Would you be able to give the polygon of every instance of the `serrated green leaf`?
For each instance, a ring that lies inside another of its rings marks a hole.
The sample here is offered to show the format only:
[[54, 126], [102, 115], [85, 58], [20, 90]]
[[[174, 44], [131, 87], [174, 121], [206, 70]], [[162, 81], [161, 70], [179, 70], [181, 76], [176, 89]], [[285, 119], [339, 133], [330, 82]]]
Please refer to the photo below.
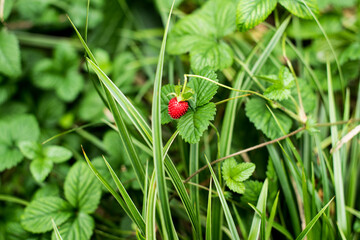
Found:
[[69, 102], [74, 100], [82, 90], [83, 88], [84, 82], [82, 76], [76, 71], [78, 70], [74, 70], [72, 71], [68, 71], [66, 74], [65, 78], [62, 79], [61, 84], [58, 84], [56, 91], [57, 95], [63, 100]]
[[19, 44], [17, 39], [15, 35], [9, 32], [4, 28], [0, 31], [0, 73], [2, 73], [10, 77], [16, 77], [20, 75], [21, 73], [21, 60], [20, 55]]
[[170, 84], [162, 86], [161, 93], [161, 124], [166, 124], [172, 121], [173, 120], [168, 113], [168, 104], [170, 100], [175, 96], [171, 95], [168, 94], [172, 93], [175, 93], [175, 86]]
[[101, 196], [101, 188], [96, 178], [92, 173], [88, 167], [85, 162], [78, 162], [73, 165], [68, 174], [65, 181], [64, 188], [65, 197], [70, 203], [74, 207], [80, 210], [85, 213], [93, 213], [96, 209], [99, 203]]
[[267, 18], [275, 8], [277, 3], [277, 0], [255, 0], [251, 1], [245, 0], [240, 0], [237, 7], [236, 21], [238, 29], [243, 32], [248, 30], [254, 27], [259, 24]]
[[33, 159], [37, 157], [41, 157], [42, 152], [42, 148], [41, 144], [38, 143], [33, 141], [22, 141], [18, 144], [20, 149], [20, 150], [24, 156], [30, 159]]
[[53, 163], [51, 160], [44, 158], [37, 158], [33, 160], [30, 165], [30, 170], [33, 176], [37, 182], [43, 182], [47, 176], [48, 176], [51, 171], [53, 167]]
[[317, 15], [319, 12], [319, 11], [316, 0], [279, 0], [279, 3], [284, 7], [290, 12], [294, 15], [300, 17], [300, 18], [311, 19], [312, 17], [311, 13], [309, 12], [307, 8], [303, 2], [305, 2], [309, 8], [310, 8], [313, 13], [313, 14]]
[[[63, 239], [89, 240], [91, 237], [95, 224], [93, 218], [87, 214], [82, 212], [79, 212], [76, 217], [70, 219], [63, 224], [59, 226], [59, 231]], [[52, 235], [52, 240], [56, 240], [56, 235], [55, 237], [54, 231]]]
[[72, 152], [64, 147], [58, 146], [47, 146], [49, 147], [45, 147], [43, 151], [45, 157], [55, 163], [60, 163], [64, 162], [68, 160], [72, 157]]
[[[199, 70], [207, 66], [211, 67], [215, 70], [229, 67], [232, 63], [233, 52], [228, 45], [221, 41], [221, 38], [231, 33], [235, 30], [235, 1], [231, 0], [211, 0], [204, 4], [200, 9], [189, 15], [181, 19], [173, 28], [169, 35], [167, 51], [172, 54], [182, 54], [190, 51], [191, 59], [191, 65], [194, 70]], [[204, 50], [209, 52], [204, 52]]]
[[34, 200], [46, 197], [50, 197], [50, 196], [54, 197], [58, 197], [60, 196], [59, 193], [60, 193], [59, 186], [55, 184], [45, 184], [35, 192], [32, 197], [32, 200]]
[[71, 206], [64, 200], [60, 198], [56, 197], [44, 197], [46, 198], [37, 199], [33, 201], [25, 208], [24, 215], [22, 216], [21, 223], [25, 230], [35, 233], [40, 233], [49, 231], [52, 229], [51, 218], [59, 224], [63, 223], [70, 218], [73, 214], [71, 211]]
[[238, 164], [234, 158], [228, 158], [230, 159], [225, 160], [222, 166], [222, 171], [224, 180], [226, 181], [226, 185], [233, 191], [242, 194], [245, 192], [245, 186], [242, 182], [246, 180], [251, 176], [255, 169], [255, 165], [252, 163], [240, 163]]
[[191, 143], [197, 143], [200, 139], [204, 132], [208, 127], [210, 123], [214, 118], [216, 112], [216, 108], [214, 103], [211, 102], [198, 108], [194, 111], [195, 110], [189, 110], [185, 115], [181, 117], [179, 121], [178, 126], [179, 133], [186, 142]]
[[[188, 86], [189, 86], [193, 89], [195, 93], [193, 96], [195, 103], [196, 107], [202, 106], [210, 101], [216, 93], [219, 86], [215, 84], [200, 78], [196, 78], [192, 77], [193, 78], [190, 78]], [[200, 71], [197, 75], [199, 75], [213, 80], [218, 82], [216, 73], [210, 68], [208, 67]]]
[[246, 203], [256, 204], [257, 201], [261, 191], [263, 183], [258, 181], [249, 180], [249, 181], [244, 182], [245, 187], [245, 191], [242, 197], [241, 196], [241, 201]]
[[294, 85], [294, 77], [286, 67], [282, 67], [279, 72], [279, 73], [276, 80], [273, 75], [267, 76], [265, 76], [268, 80], [271, 79], [274, 81], [272, 85], [265, 90], [264, 95], [270, 99], [279, 101], [288, 99], [291, 94], [291, 90]]
[[[246, 115], [249, 119], [254, 124], [257, 129], [262, 131], [268, 138], [273, 139], [277, 138], [282, 136], [283, 134], [272, 115], [267, 108], [264, 100], [257, 98], [252, 98], [246, 105], [245, 109], [246, 111]], [[276, 109], [272, 110], [280, 124], [286, 133], [288, 133], [292, 125], [292, 120], [284, 113]]]

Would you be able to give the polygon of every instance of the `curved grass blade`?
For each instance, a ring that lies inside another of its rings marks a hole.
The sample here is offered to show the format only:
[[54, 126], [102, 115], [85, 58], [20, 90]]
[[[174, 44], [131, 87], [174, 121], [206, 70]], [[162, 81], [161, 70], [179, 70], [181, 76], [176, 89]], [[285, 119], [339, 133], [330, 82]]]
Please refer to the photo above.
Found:
[[209, 161], [205, 154], [205, 158], [207, 162], [212, 177], [217, 190], [222, 207], [224, 211], [225, 217], [227, 221], [231, 235], [233, 240], [240, 240], [234, 221], [231, 214], [225, 198], [221, 187], [219, 182], [211, 166]]
[[305, 238], [306, 236], [310, 231], [322, 214], [323, 214], [327, 207], [328, 207], [335, 197], [333, 197], [319, 212], [309, 223], [296, 239], [297, 240], [301, 240]]
[[154, 164], [156, 173], [157, 187], [158, 195], [161, 203], [162, 215], [164, 219], [166, 229], [166, 233], [170, 239], [177, 239], [177, 237], [171, 216], [169, 201], [165, 178], [165, 173], [163, 159], [163, 148], [161, 124], [161, 87], [166, 43], [169, 26], [172, 12], [175, 1], [173, 1], [172, 7], [171, 7], [165, 29], [158, 62], [155, 77], [153, 92], [152, 115], [152, 124], [153, 152]]
[[157, 188], [156, 185], [155, 175], [155, 171], [154, 171], [151, 178], [149, 186], [149, 190], [147, 202], [146, 219], [146, 239], [151, 240], [156, 240], [156, 227], [155, 223], [156, 195]]
[[55, 236], [57, 240], [63, 240], [61, 236], [57, 226], [55, 222], [54, 223], [54, 219], [51, 219], [53, 228], [54, 230]]
[[118, 177], [110, 165], [107, 161], [105, 157], [103, 155], [103, 158], [108, 169], [119, 191], [130, 211], [135, 221], [136, 225], [138, 225], [140, 229], [144, 234], [145, 232], [145, 224], [144, 220], [138, 210], [134, 203], [128, 194], [126, 190]]
[[[261, 217], [259, 216], [255, 213], [254, 216], [250, 230], [248, 240], [256, 240], [259, 238], [261, 227], [261, 225], [265, 225], [266, 218], [266, 214], [263, 209], [266, 209], [266, 205], [268, 189], [268, 182], [267, 178], [264, 182], [257, 204], [256, 208], [258, 209], [262, 209], [264, 211], [261, 213]], [[262, 231], [261, 231], [265, 236], [265, 232], [263, 229]]]
[[269, 219], [267, 225], [265, 236], [265, 240], [271, 239], [270, 238], [270, 236], [272, 228], [274, 221], [275, 216], [277, 208], [278, 201], [279, 197], [279, 193], [281, 192], [278, 192], [274, 201], [271, 211]]
[[211, 211], [212, 201], [212, 178], [210, 178], [209, 194], [208, 197], [207, 215], [206, 222], [206, 240], [212, 240], [211, 230], [212, 228], [211, 222], [213, 221], [211, 219], [212, 215]]

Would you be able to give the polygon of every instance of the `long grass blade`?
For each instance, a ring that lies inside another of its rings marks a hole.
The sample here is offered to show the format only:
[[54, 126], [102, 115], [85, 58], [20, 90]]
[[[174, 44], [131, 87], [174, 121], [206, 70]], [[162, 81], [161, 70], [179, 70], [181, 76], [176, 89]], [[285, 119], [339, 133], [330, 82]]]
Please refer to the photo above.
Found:
[[149, 186], [149, 190], [147, 202], [146, 221], [146, 239], [151, 240], [156, 240], [156, 226], [155, 222], [156, 196], [157, 187], [156, 186], [156, 182], [155, 171], [154, 171], [151, 178]]
[[[336, 209], [337, 221], [341, 230], [347, 235], [347, 222], [345, 209], [344, 190], [343, 180], [342, 173], [342, 166], [341, 162], [340, 153], [337, 151], [333, 153], [333, 164], [334, 178], [335, 182], [334, 182], [336, 201]], [[332, 79], [331, 74], [330, 63], [327, 63], [328, 90], [329, 106], [330, 122], [332, 123], [336, 122], [336, 110], [334, 97], [332, 85]], [[331, 126], [331, 135], [333, 149], [338, 141], [338, 130], [336, 125]]]
[[270, 215], [267, 225], [266, 230], [265, 236], [265, 240], [271, 239], [270, 238], [270, 236], [274, 221], [274, 220], [276, 213], [278, 201], [280, 192], [278, 192], [274, 201], [273, 204]]
[[[267, 218], [264, 217], [266, 213], [265, 212], [261, 212], [261, 217], [259, 216], [255, 213], [254, 216], [250, 230], [248, 240], [256, 240], [259, 238], [262, 221], [263, 221]], [[268, 182], [267, 178], [264, 182], [261, 192], [259, 196], [256, 208], [258, 209], [262, 209], [262, 211], [264, 211], [265, 208], [266, 210], [266, 205], [268, 189]], [[263, 224], [265, 225], [265, 221]], [[264, 234], [265, 236], [265, 232], [264, 230]]]
[[211, 166], [209, 161], [206, 156], [205, 156], [210, 172], [217, 190], [222, 207], [224, 211], [225, 217], [227, 221], [231, 235], [233, 240], [240, 240], [239, 236], [237, 232], [235, 224], [231, 214], [221, 187], [219, 182]]
[[318, 213], [307, 225], [304, 230], [300, 233], [296, 239], [297, 240], [301, 240], [305, 238], [317, 221], [324, 212], [326, 209], [328, 207], [335, 197], [333, 197]]
[[211, 210], [212, 206], [212, 179], [210, 178], [209, 194], [208, 197], [207, 215], [206, 222], [206, 240], [212, 240], [212, 232], [211, 234], [212, 227], [211, 222], [212, 224], [212, 214]]
[[120, 193], [129, 209], [131, 213], [134, 218], [135, 222], [139, 227], [140, 225], [140, 229], [144, 234], [145, 232], [145, 222], [137, 208], [132, 200], [128, 194], [125, 188], [116, 174], [110, 165], [107, 161], [105, 157], [103, 157], [103, 158], [108, 169]]

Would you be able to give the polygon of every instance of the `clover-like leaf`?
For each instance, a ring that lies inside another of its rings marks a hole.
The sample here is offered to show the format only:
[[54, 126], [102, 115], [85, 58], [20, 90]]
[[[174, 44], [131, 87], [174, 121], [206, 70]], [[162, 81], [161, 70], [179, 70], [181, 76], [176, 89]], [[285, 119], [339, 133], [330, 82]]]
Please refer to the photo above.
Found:
[[32, 161], [30, 165], [30, 170], [33, 176], [37, 182], [43, 182], [47, 176], [48, 176], [51, 171], [53, 167], [53, 162], [50, 160], [46, 158], [37, 158], [33, 160]]
[[[246, 115], [249, 119], [254, 124], [257, 129], [262, 131], [268, 138], [273, 139], [280, 137], [284, 134], [283, 133], [277, 123], [273, 116], [267, 107], [265, 101], [261, 99], [257, 98], [252, 98], [246, 105], [245, 109]], [[292, 120], [284, 113], [277, 109], [273, 109], [272, 111], [283, 130], [288, 133], [292, 125]]]
[[259, 24], [267, 18], [275, 8], [277, 3], [277, 0], [251, 0], [253, 1], [245, 0], [240, 0], [237, 7], [237, 16], [236, 21], [238, 29], [243, 32], [248, 30], [254, 27]]
[[245, 186], [243, 182], [249, 178], [251, 176], [255, 169], [255, 165], [252, 163], [240, 163], [238, 164], [235, 159], [231, 158], [230, 158], [226, 160], [225, 160], [222, 166], [222, 169], [223, 177], [225, 181], [227, 186], [233, 191], [242, 194], [245, 190]]
[[214, 118], [216, 111], [216, 107], [214, 103], [210, 102], [200, 107], [196, 108], [196, 111], [190, 109], [185, 115], [181, 117], [179, 121], [178, 126], [179, 133], [186, 142], [191, 143], [195, 143], [199, 142], [201, 137], [203, 133], [208, 127], [210, 123]]

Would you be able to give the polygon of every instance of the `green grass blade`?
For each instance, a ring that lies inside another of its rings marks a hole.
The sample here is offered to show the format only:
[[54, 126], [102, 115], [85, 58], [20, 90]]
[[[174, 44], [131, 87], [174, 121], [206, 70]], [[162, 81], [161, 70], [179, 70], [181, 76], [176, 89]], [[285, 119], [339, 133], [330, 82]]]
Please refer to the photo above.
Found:
[[[302, 176], [302, 183], [303, 201], [303, 205], [305, 217], [305, 221], [308, 225], [311, 220], [311, 214], [310, 203], [308, 194], [307, 181], [304, 168], [303, 167]], [[308, 233], [308, 238], [309, 240], [313, 239], [311, 232]]]
[[270, 238], [270, 236], [276, 213], [278, 201], [280, 192], [278, 192], [274, 201], [271, 211], [269, 219], [267, 224], [265, 236], [265, 240], [271, 239]]
[[53, 228], [55, 235], [55, 236], [57, 240], [63, 240], [61, 236], [57, 226], [53, 219], [51, 219]]
[[108, 91], [105, 91], [108, 100], [110, 111], [112, 112], [118, 131], [121, 141], [123, 145], [122, 148], [125, 152], [129, 159], [135, 172], [135, 175], [139, 184], [141, 189], [144, 191], [144, 184], [145, 178], [144, 180], [145, 172], [144, 167], [141, 162], [133, 143], [129, 133], [119, 110], [113, 98]]
[[347, 211], [358, 218], [359, 220], [360, 218], [360, 211], [358, 211], [350, 207], [346, 206], [346, 211]]
[[210, 178], [209, 194], [208, 197], [207, 215], [206, 222], [206, 240], [212, 240], [212, 236], [211, 232], [212, 228], [211, 222], [212, 224], [212, 214], [211, 210], [212, 206], [212, 179]]
[[309, 223], [296, 239], [297, 240], [301, 240], [305, 238], [317, 221], [319, 219], [326, 209], [328, 207], [335, 197], [333, 197], [318, 213]]
[[328, 202], [330, 200], [329, 179], [327, 175], [325, 159], [324, 160], [323, 151], [322, 153], [320, 138], [318, 134], [314, 134], [315, 142], [317, 149], [320, 162], [321, 176], [323, 188], [323, 194], [324, 192], [323, 198], [324, 202]]
[[[347, 222], [345, 210], [344, 189], [342, 173], [342, 167], [340, 155], [339, 151], [335, 151], [333, 154], [333, 164], [334, 178], [335, 182], [334, 182], [336, 201], [336, 209], [337, 221], [342, 231], [347, 235]], [[330, 65], [331, 64], [327, 63], [328, 90], [329, 105], [330, 123], [336, 122], [336, 109], [332, 85], [332, 81]], [[336, 125], [330, 127], [331, 131], [332, 147], [334, 148], [338, 141], [338, 130]]]
[[239, 226], [241, 235], [245, 238], [243, 239], [248, 239], [248, 233], [245, 225], [243, 220], [242, 220], [238, 211], [234, 203], [232, 203], [233, 210], [238, 224]]
[[156, 191], [157, 189], [156, 184], [155, 171], [154, 171], [151, 178], [149, 186], [149, 190], [147, 202], [146, 221], [146, 239], [151, 240], [156, 240], [156, 229], [155, 216], [156, 210], [155, 212], [156, 206]]
[[[266, 217], [265, 219], [266, 213], [262, 211], [261, 216], [262, 217], [258, 216], [255, 212], [254, 216], [250, 230], [248, 240], [256, 240], [259, 238], [262, 222], [263, 221], [265, 221]], [[262, 209], [264, 211], [265, 208], [266, 210], [266, 205], [268, 189], [268, 181], [267, 178], [264, 182], [261, 192], [259, 196], [256, 208], [258, 209]], [[264, 223], [263, 223], [264, 225], [266, 224]], [[265, 235], [265, 230], [264, 233]]]
[[206, 160], [213, 179], [218, 193], [221, 204], [224, 211], [225, 217], [227, 221], [231, 235], [233, 240], [240, 240], [234, 221], [232, 217], [228, 206], [221, 187], [219, 182], [206, 156], [205, 157]]
[[[199, 167], [199, 144], [197, 143], [195, 144], [191, 144], [190, 146], [189, 167], [189, 173], [190, 175], [197, 171]], [[195, 209], [196, 214], [200, 217], [200, 203], [199, 188], [195, 185], [191, 185], [190, 188], [190, 196], [192, 203]], [[191, 179], [191, 183], [199, 184], [199, 175], [196, 175], [195, 177]], [[201, 232], [197, 232], [197, 239], [202, 239], [201, 235], [202, 236]], [[201, 230], [201, 224], [199, 220], [198, 225], [198, 229]]]
[[109, 163], [107, 161], [105, 157], [103, 157], [103, 158], [108, 169], [120, 193], [125, 202], [125, 203], [128, 207], [131, 213], [136, 224], [142, 232], [143, 233], [145, 233], [145, 224], [144, 220], [141, 215], [134, 203], [128, 194], [125, 188], [116, 174], [113, 170]]
[[172, 144], [179, 133], [179, 130], [176, 130], [170, 138], [164, 147], [163, 152], [164, 154], [164, 156], [165, 158]]
[[175, 1], [173, 1], [172, 7], [171, 7], [165, 29], [158, 62], [155, 77], [153, 92], [152, 115], [152, 123], [153, 153], [154, 163], [156, 174], [158, 195], [161, 203], [162, 215], [164, 219], [166, 229], [166, 233], [170, 239], [178, 239], [174, 228], [170, 210], [169, 201], [165, 178], [165, 173], [163, 159], [163, 148], [161, 122], [161, 88], [163, 69], [165, 52], [166, 42], [172, 11]]

